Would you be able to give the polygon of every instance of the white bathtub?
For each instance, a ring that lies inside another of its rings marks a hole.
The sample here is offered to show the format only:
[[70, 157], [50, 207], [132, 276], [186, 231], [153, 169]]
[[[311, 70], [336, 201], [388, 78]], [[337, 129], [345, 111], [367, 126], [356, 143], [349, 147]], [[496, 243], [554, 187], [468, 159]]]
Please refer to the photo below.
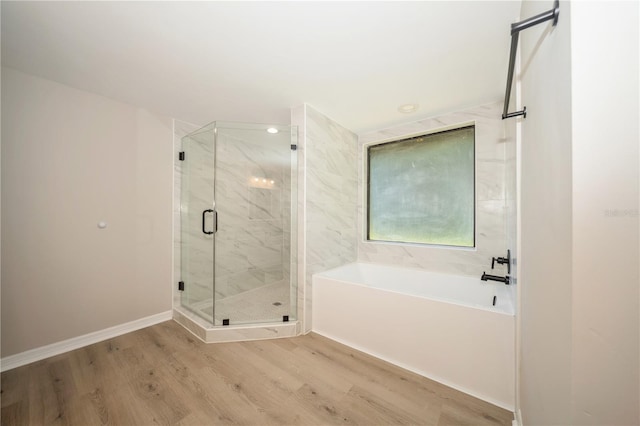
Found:
[[477, 278], [435, 273], [420, 270], [361, 263], [353, 263], [312, 276], [312, 330], [317, 333], [512, 411], [515, 399], [515, 319], [510, 289], [502, 283], [484, 282]]

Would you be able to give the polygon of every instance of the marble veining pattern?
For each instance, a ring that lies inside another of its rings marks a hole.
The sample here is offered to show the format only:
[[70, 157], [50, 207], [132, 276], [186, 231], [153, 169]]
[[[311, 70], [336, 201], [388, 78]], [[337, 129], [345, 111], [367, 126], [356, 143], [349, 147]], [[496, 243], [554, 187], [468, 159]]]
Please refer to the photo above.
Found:
[[293, 124], [304, 127], [305, 143], [305, 164], [306, 194], [304, 206], [305, 211], [304, 216], [306, 229], [304, 247], [305, 258], [304, 271], [304, 332], [311, 331], [311, 315], [312, 301], [311, 292], [312, 274], [355, 261], [357, 256], [357, 169], [355, 165], [357, 161], [357, 136], [308, 105], [304, 105], [302, 115], [298, 112], [292, 114]]
[[[284, 224], [290, 223], [290, 219], [284, 220], [290, 213], [289, 203], [284, 200], [288, 201], [290, 192], [283, 187], [290, 172], [290, 139], [282, 140], [282, 135], [270, 135], [248, 130], [231, 132], [221, 127], [218, 131], [218, 157], [216, 161], [216, 201], [219, 220], [218, 240], [221, 244], [216, 247], [216, 293], [224, 298], [284, 279], [284, 265], [289, 263], [289, 258], [282, 255], [289, 250], [289, 241], [285, 239]], [[244, 263], [240, 269], [237, 264], [239, 258]]]

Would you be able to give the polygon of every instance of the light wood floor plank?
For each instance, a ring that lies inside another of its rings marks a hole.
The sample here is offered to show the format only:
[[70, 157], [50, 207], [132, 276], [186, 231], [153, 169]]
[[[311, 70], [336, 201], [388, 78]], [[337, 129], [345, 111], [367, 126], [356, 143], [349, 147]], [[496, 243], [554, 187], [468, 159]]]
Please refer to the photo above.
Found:
[[2, 373], [1, 378], [1, 425], [323, 425], [511, 425], [512, 413], [313, 333], [295, 338], [233, 343], [204, 344], [172, 320], [160, 324]]

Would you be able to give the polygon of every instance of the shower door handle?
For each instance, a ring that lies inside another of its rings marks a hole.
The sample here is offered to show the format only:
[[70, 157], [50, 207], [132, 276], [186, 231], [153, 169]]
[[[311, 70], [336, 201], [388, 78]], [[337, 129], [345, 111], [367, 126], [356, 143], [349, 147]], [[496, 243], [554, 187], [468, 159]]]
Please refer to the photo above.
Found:
[[215, 226], [216, 231], [217, 229], [217, 215], [215, 211], [211, 209], [207, 209], [202, 212], [202, 232], [207, 235], [214, 234], [215, 231], [207, 231], [205, 226], [206, 216], [207, 213], [212, 213], [214, 214]]

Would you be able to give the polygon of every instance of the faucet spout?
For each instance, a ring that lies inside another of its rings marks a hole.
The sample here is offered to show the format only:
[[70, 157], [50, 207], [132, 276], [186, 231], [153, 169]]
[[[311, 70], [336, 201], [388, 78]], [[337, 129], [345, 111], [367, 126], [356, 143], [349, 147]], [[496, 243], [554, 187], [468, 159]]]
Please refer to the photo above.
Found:
[[486, 272], [483, 272], [481, 279], [483, 281], [493, 281], [502, 282], [506, 285], [510, 285], [510, 277], [507, 275], [503, 277], [494, 275], [486, 274]]

